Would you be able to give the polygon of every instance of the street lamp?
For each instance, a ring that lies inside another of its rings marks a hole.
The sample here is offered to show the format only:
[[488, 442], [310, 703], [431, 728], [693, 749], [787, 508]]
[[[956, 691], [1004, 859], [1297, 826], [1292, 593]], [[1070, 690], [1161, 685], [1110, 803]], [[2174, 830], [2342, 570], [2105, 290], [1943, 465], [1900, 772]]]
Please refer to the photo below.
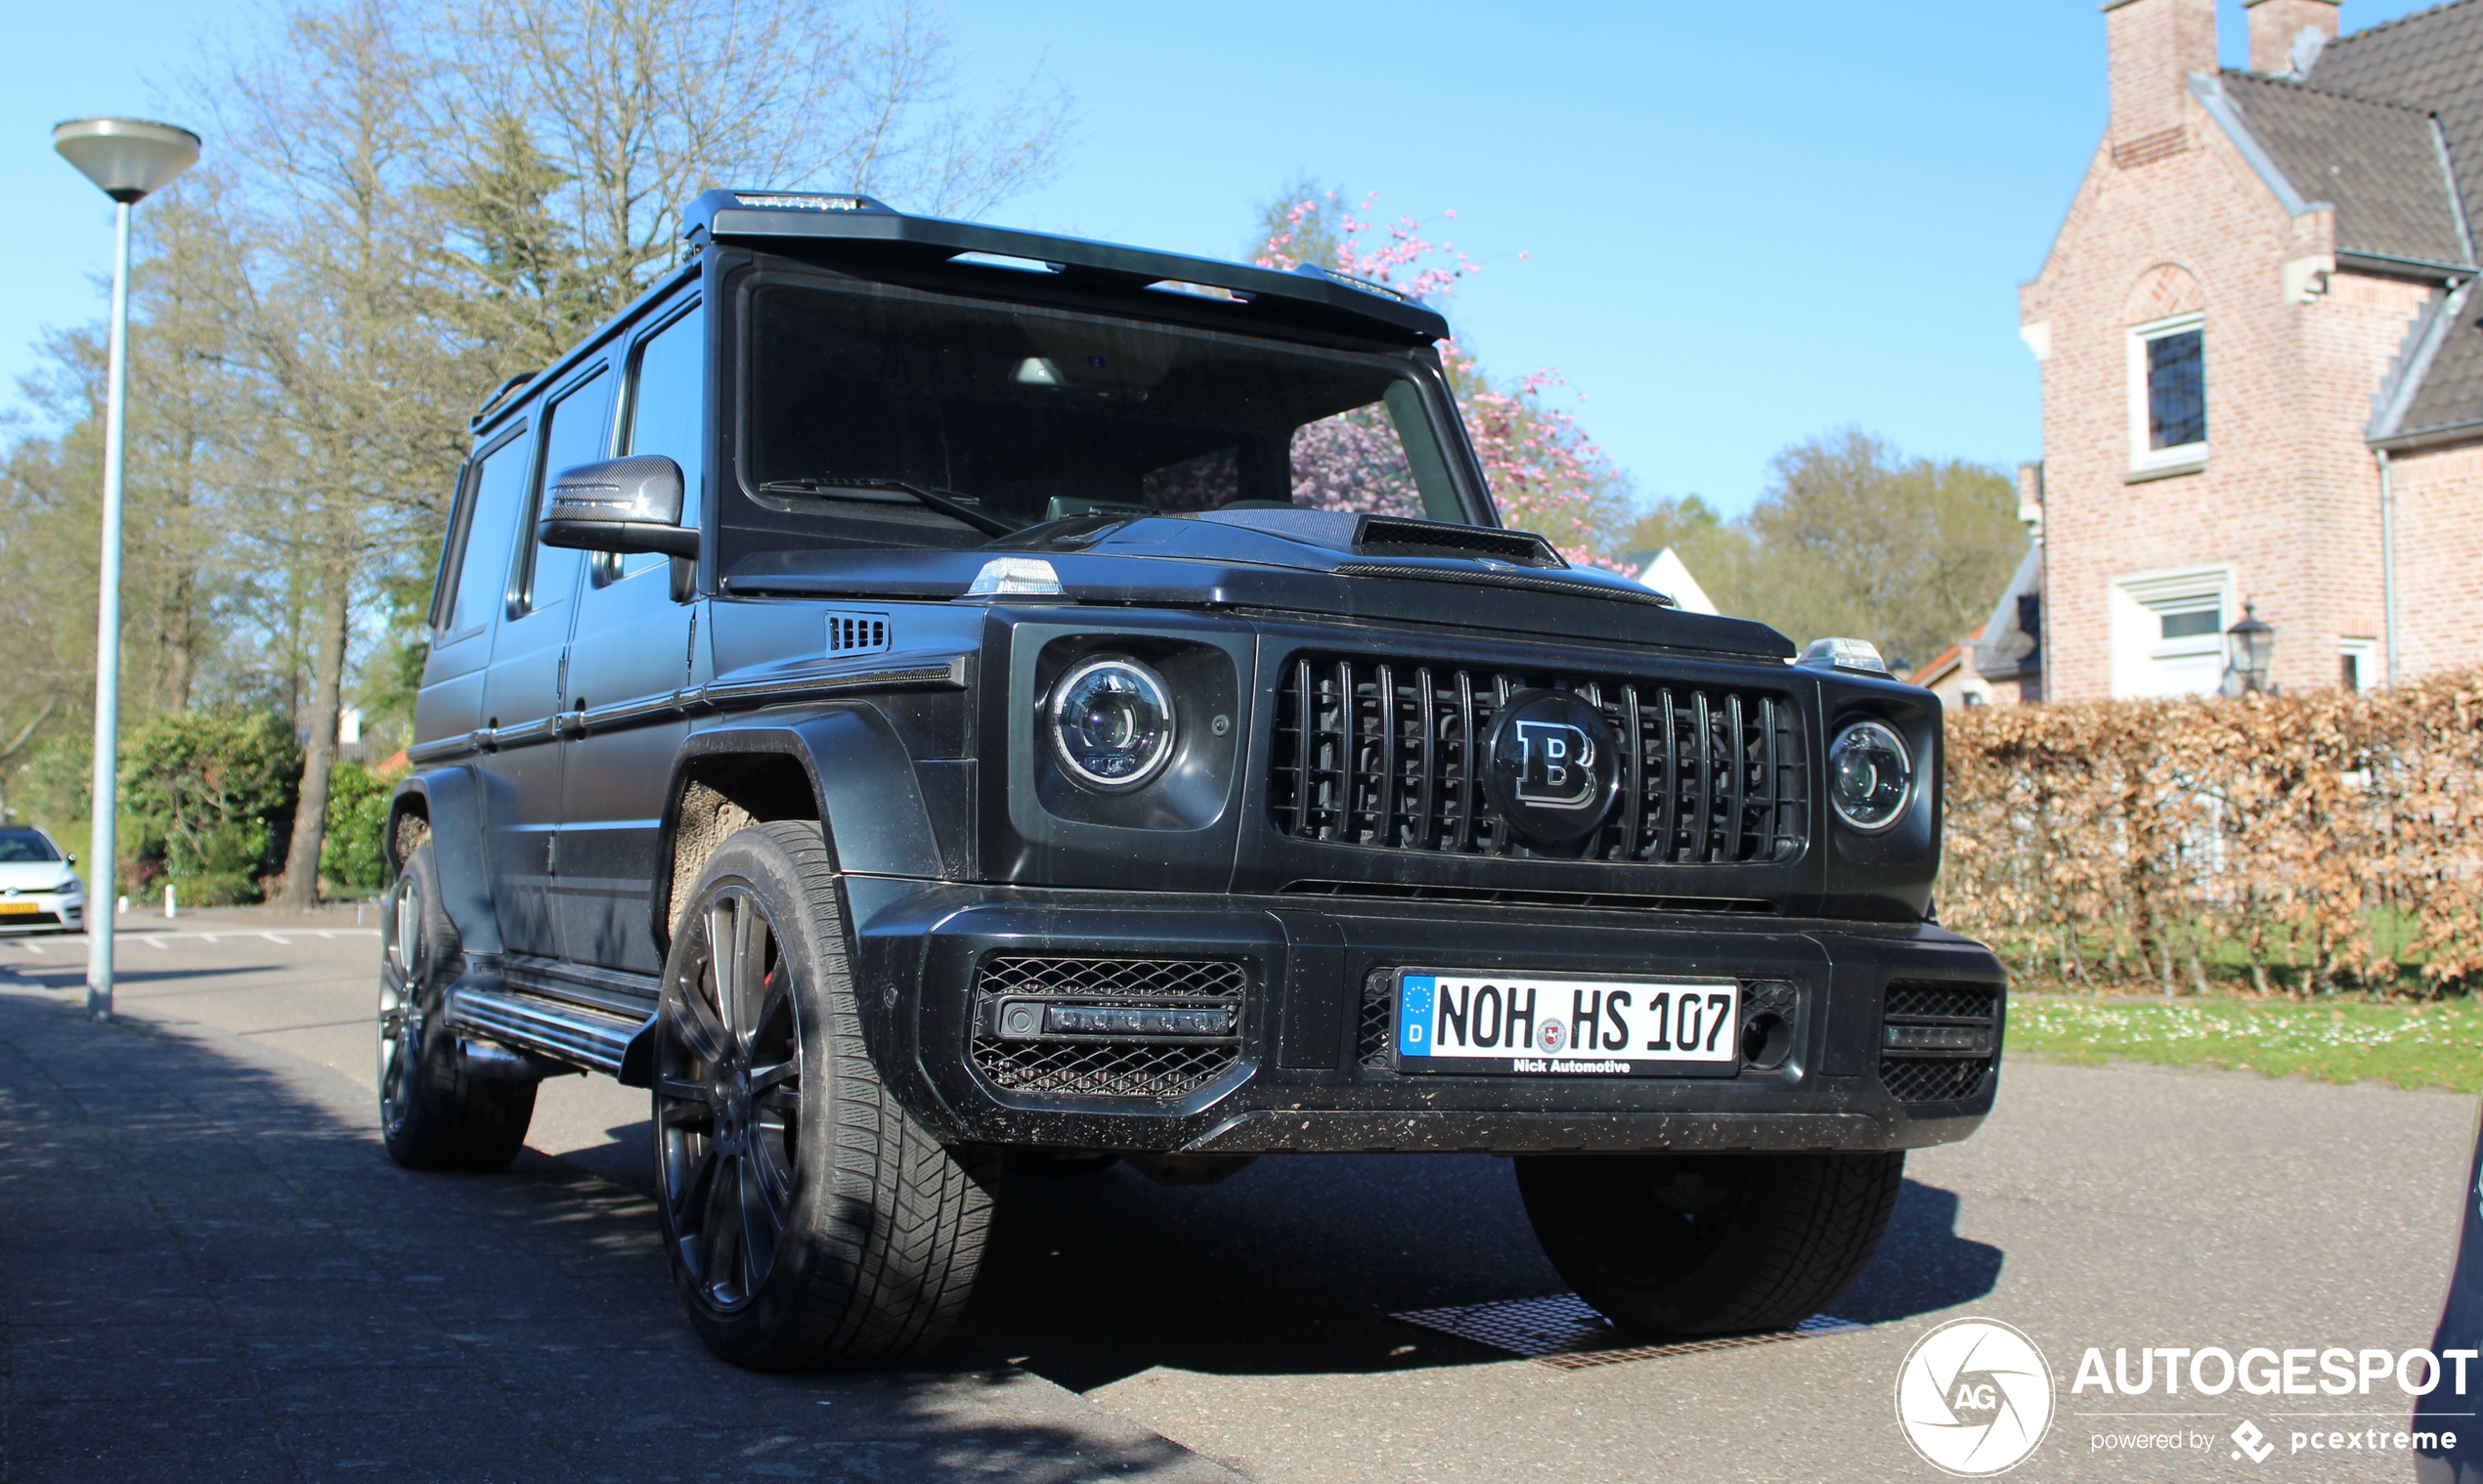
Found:
[[[108, 371], [108, 393], [99, 598], [92, 839], [86, 929], [89, 939], [87, 1010], [98, 1019], [109, 1019], [112, 1011], [114, 912], [116, 901], [116, 765], [127, 317], [127, 287], [132, 208], [142, 198], [169, 183], [198, 159], [201, 140], [187, 129], [146, 120], [96, 117], [64, 122], [53, 130], [54, 148], [117, 203]], [[103, 922], [99, 931], [95, 920], [99, 901]]]
[[2228, 651], [2227, 692], [2236, 695], [2253, 692], [2276, 693], [2277, 688], [2268, 681], [2275, 636], [2274, 628], [2255, 617], [2254, 604], [2245, 602], [2245, 616], [2226, 632]]

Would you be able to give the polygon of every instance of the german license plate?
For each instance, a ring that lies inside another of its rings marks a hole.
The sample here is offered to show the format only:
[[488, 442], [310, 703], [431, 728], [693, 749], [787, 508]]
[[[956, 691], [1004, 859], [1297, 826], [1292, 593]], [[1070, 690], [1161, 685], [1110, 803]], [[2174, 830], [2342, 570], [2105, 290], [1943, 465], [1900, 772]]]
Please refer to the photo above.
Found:
[[0, 916], [26, 915], [36, 915], [41, 909], [38, 903], [30, 901], [0, 901]]
[[1517, 976], [1455, 971], [1403, 970], [1398, 973], [1395, 1062], [1398, 1071], [1572, 1076], [1730, 1076], [1740, 1065], [1739, 985], [1731, 981], [1634, 981]]

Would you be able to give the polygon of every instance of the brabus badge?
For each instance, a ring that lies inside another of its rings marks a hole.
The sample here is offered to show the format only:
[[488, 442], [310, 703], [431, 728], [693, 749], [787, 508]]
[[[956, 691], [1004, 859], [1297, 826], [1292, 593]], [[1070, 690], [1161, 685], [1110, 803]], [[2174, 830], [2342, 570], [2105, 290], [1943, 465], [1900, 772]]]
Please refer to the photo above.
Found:
[[1495, 720], [1486, 740], [1490, 786], [1496, 803], [1517, 832], [1531, 840], [1550, 844], [1572, 842], [1595, 831], [1608, 815], [1620, 780], [1611, 731], [1597, 711], [1567, 692], [1532, 689], [1513, 694]]

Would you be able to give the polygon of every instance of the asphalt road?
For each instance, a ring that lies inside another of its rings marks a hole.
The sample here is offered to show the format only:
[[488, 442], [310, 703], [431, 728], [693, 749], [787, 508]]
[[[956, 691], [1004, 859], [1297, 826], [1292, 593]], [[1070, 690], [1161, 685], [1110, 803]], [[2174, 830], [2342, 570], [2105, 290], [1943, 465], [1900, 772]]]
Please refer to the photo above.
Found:
[[[1997, 1114], [1975, 1141], [1916, 1156], [1883, 1256], [1833, 1312], [1865, 1327], [1827, 1336], [1563, 1370], [1405, 1325], [1392, 1312], [1555, 1294], [1502, 1160], [1390, 1157], [1266, 1159], [1216, 1188], [1164, 1189], [1126, 1171], [1011, 1180], [980, 1288], [960, 1334], [923, 1375], [759, 1378], [709, 1360], [679, 1324], [652, 1234], [643, 1095], [585, 1077], [547, 1082], [525, 1158], [501, 1177], [413, 1177], [388, 1166], [371, 1126], [374, 938], [345, 913], [296, 921], [240, 913], [122, 920], [120, 1026], [79, 1019], [82, 939], [0, 942], [0, 1478], [331, 1478], [394, 1469], [426, 1478], [953, 1477], [1321, 1480], [1938, 1479], [1904, 1443], [1892, 1405], [1897, 1365], [1922, 1332], [1960, 1314], [2006, 1320], [2042, 1347], [2059, 1384], [2053, 1431], [2012, 1478], [2409, 1478], [2404, 1454], [2290, 1452], [2291, 1433], [2401, 1425], [2403, 1397], [2105, 1397], [2069, 1390], [2084, 1349], [2424, 1345], [2445, 1285], [2475, 1112], [2471, 1098], [2205, 1073], [2009, 1064]], [[2236, 1458], [2226, 1433], [2247, 1417], [2278, 1444], [2265, 1462]], [[2107, 1440], [2176, 1432], [2209, 1447], [2126, 1453]]]

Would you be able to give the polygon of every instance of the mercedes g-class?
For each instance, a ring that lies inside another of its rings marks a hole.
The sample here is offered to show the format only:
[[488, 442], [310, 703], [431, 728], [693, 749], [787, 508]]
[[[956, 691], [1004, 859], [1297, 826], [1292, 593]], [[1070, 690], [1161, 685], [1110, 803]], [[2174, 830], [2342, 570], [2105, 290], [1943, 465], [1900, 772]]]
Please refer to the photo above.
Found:
[[434, 593], [413, 761], [391, 803], [378, 1093], [387, 1151], [414, 1169], [494, 1169], [514, 1157], [544, 1076], [590, 1070], [650, 1090], [660, 1225], [689, 1320], [717, 1354], [764, 1369], [896, 1364], [936, 1344], [964, 1304], [1003, 1168], [1124, 1160], [1168, 1184], [1217, 1179], [1261, 1155], [1483, 1151], [1505, 1156], [1548, 1257], [1585, 1299], [1629, 1328], [1670, 1336], [1767, 1330], [1808, 1317], [1856, 1277], [1887, 1226], [1906, 1150], [1966, 1137], [1993, 1103], [2005, 983], [1994, 955], [1933, 922], [1941, 817], [1939, 705], [1849, 640], [1795, 647], [1761, 624], [1700, 614], [1502, 524], [1442, 370], [1440, 316], [1386, 286], [906, 215], [860, 196], [716, 191], [689, 207], [681, 265], [551, 367], [501, 389], [474, 418]]

